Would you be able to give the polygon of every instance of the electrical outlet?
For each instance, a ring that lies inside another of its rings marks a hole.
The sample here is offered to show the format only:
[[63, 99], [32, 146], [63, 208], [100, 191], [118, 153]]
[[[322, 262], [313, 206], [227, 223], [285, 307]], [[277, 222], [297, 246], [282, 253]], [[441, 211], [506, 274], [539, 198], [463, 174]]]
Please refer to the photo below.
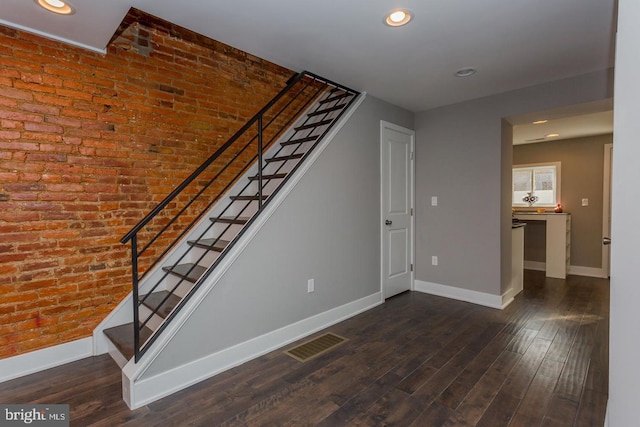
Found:
[[308, 280], [308, 293], [310, 293], [314, 292], [315, 288], [314, 280], [313, 278]]
[[433, 266], [437, 266], [438, 264], [438, 256], [432, 256], [432, 264]]
[[431, 206], [437, 206], [438, 204], [438, 197], [436, 196], [432, 196], [431, 199]]

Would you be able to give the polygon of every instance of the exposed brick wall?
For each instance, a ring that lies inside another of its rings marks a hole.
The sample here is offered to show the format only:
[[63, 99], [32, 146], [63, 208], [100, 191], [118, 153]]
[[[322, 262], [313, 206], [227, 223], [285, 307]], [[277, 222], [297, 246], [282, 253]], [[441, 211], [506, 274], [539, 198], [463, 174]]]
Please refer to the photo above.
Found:
[[130, 262], [128, 248], [118, 240], [157, 203], [281, 89], [293, 72], [227, 46], [132, 11], [103, 56], [2, 26], [0, 28], [0, 359], [91, 335], [93, 329], [130, 289]]

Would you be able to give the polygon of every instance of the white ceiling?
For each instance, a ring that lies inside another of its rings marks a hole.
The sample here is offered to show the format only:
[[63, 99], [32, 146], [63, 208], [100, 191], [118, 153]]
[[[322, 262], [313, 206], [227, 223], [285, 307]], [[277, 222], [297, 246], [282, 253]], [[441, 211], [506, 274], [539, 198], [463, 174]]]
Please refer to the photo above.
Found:
[[[524, 144], [553, 141], [613, 133], [613, 99], [599, 101], [539, 112], [530, 113], [516, 117], [507, 118], [513, 126], [513, 144]], [[546, 123], [538, 124], [532, 122], [546, 120]], [[556, 137], [544, 137], [551, 134], [560, 134]]]
[[[94, 50], [103, 50], [130, 6], [131, 6], [294, 70], [306, 69], [413, 111], [419, 111], [611, 67], [613, 63], [614, 0], [320, 0], [311, 1], [291, 0], [246, 0], [224, 1], [198, 0], [69, 0], [78, 12], [71, 16], [56, 16], [39, 8], [33, 0], [2, 0], [0, 7], [0, 23], [60, 39]], [[383, 25], [384, 14], [397, 7], [408, 7], [416, 16], [407, 27], [393, 28]], [[453, 77], [454, 70], [468, 66], [478, 67], [478, 74], [464, 79]]]

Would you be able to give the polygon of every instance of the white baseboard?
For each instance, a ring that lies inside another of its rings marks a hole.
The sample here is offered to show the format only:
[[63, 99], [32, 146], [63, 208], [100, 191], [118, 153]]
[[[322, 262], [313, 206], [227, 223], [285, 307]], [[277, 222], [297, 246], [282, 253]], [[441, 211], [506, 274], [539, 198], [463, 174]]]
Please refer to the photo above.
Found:
[[131, 409], [138, 408], [209, 378], [220, 373], [291, 343], [372, 308], [383, 303], [382, 294], [379, 292], [324, 312], [247, 341], [166, 372], [147, 378], [143, 377], [133, 383], [123, 375], [123, 389], [126, 393], [125, 400]]
[[414, 281], [414, 290], [434, 295], [448, 298], [472, 303], [498, 309], [502, 309], [513, 300], [513, 296], [505, 295], [504, 300], [502, 295], [495, 295], [456, 287], [417, 280]]
[[[602, 268], [598, 268], [581, 266], [570, 265], [569, 268], [568, 274], [590, 277], [602, 278], [606, 278], [608, 277], [606, 273]], [[525, 260], [524, 263], [524, 269], [540, 271], [546, 271], [546, 263], [544, 262], [529, 261]]]
[[569, 274], [589, 277], [604, 278], [608, 277], [602, 268], [597, 268], [581, 266], [577, 266], [571, 265], [569, 268]]
[[6, 381], [24, 376], [58, 366], [91, 356], [93, 350], [92, 337], [86, 338], [50, 347], [19, 355], [0, 360], [0, 382]]
[[524, 260], [524, 269], [530, 270], [541, 271], [546, 271], [546, 263], [544, 262], [540, 262]]

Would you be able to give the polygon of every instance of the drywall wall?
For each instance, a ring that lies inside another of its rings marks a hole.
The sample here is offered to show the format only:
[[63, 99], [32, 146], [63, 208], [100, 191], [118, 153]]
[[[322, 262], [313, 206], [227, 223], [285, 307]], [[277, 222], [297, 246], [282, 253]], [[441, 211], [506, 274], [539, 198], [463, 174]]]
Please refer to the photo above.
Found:
[[[380, 119], [413, 129], [413, 114], [368, 96], [363, 103], [285, 200], [165, 349], [153, 362], [142, 378], [146, 378], [334, 308], [373, 294], [380, 292], [380, 171], [379, 146]], [[315, 278], [315, 292], [307, 294], [307, 279]]]
[[638, 363], [640, 356], [640, 330], [638, 326], [638, 302], [640, 298], [640, 287], [638, 283], [638, 261], [640, 257], [640, 228], [637, 221], [640, 208], [640, 169], [637, 164], [640, 157], [638, 106], [640, 95], [640, 84], [637, 73], [640, 63], [638, 48], [640, 44], [640, 3], [636, 0], [618, 0], [619, 11], [616, 53], [616, 82], [614, 102], [614, 137], [612, 191], [611, 303], [610, 328], [610, 378], [608, 416], [608, 427], [622, 427], [638, 425], [638, 414], [640, 374]]
[[[513, 165], [521, 164], [561, 162], [561, 197], [564, 211], [571, 214], [571, 265], [600, 268], [602, 263], [602, 231], [603, 197], [604, 145], [613, 142], [613, 136], [609, 134], [589, 137], [514, 146], [513, 152]], [[545, 262], [544, 235], [544, 224], [531, 224], [525, 230], [525, 259], [529, 261]], [[580, 206], [583, 198], [588, 198], [588, 206]]]
[[[502, 140], [502, 119], [510, 116], [610, 98], [612, 94], [612, 74], [610, 69], [596, 72], [418, 113], [416, 119], [416, 279], [439, 284], [497, 295], [507, 289], [511, 268], [501, 265], [506, 262], [510, 265], [510, 240], [505, 237], [505, 233], [510, 233], [511, 215], [510, 204], [504, 203], [504, 198], [510, 199], [510, 186], [503, 185], [504, 170], [511, 165], [510, 151], [502, 146], [509, 143]], [[432, 255], [439, 256], [439, 266], [431, 266]], [[438, 207], [431, 206], [431, 196], [438, 196]]]

